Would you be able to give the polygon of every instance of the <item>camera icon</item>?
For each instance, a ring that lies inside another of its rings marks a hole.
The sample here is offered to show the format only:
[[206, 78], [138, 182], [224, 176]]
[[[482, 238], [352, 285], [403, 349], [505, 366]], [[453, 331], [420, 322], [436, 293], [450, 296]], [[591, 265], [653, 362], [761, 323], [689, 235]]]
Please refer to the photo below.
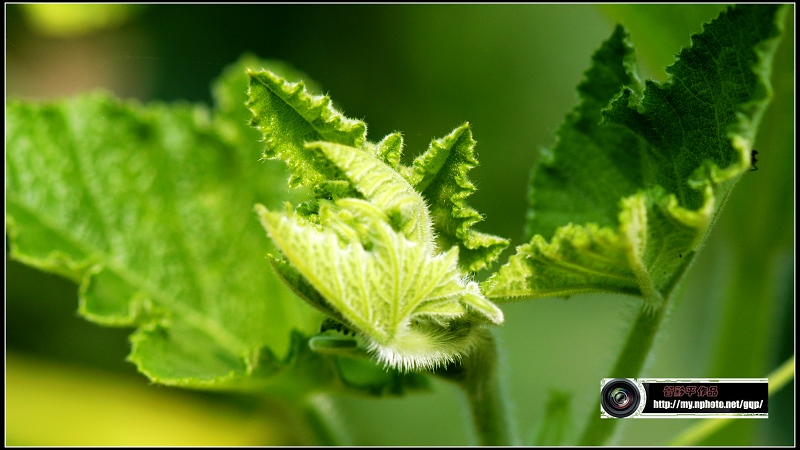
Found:
[[644, 389], [642, 385], [634, 379], [620, 378], [613, 379], [603, 379], [601, 383], [601, 418], [626, 418], [636, 414], [640, 414], [644, 406], [646, 397]]

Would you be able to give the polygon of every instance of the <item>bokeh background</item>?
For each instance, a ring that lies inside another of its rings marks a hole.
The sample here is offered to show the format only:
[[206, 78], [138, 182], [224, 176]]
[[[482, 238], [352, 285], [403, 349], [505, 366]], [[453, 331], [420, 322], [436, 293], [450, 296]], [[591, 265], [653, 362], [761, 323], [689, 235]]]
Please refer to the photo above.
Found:
[[[372, 141], [394, 131], [404, 132], [406, 159], [424, 151], [431, 139], [441, 137], [467, 120], [472, 124], [481, 165], [470, 174], [479, 189], [469, 202], [487, 217], [477, 228], [522, 242], [528, 179], [540, 148], [554, 143], [553, 132], [578, 99], [575, 90], [595, 51], [620, 21], [630, 29], [644, 75], [664, 81], [664, 68], [695, 31], [725, 8], [721, 5], [115, 5], [6, 5], [6, 96], [45, 100], [103, 87], [126, 99], [211, 103], [209, 83], [243, 53], [283, 60], [313, 76], [346, 115], [366, 120]], [[13, 445], [266, 445], [303, 443], [293, 430], [284, 406], [267, 399], [181, 390], [152, 385], [126, 361], [129, 329], [102, 328], [77, 317], [77, 285], [56, 276], [42, 273], [6, 259], [6, 444]], [[774, 100], [764, 117], [757, 139], [759, 171], [746, 174], [735, 188], [706, 245], [681, 285], [681, 292], [642, 377], [764, 377], [794, 353], [794, 10], [792, 5], [773, 71]], [[568, 444], [574, 444], [597, 398], [599, 381], [610, 370], [639, 305], [637, 299], [611, 295], [581, 295], [570, 298], [523, 301], [503, 305], [507, 322], [495, 332], [502, 350], [502, 370], [516, 428], [524, 443], [533, 443], [550, 397], [558, 399]], [[466, 402], [455, 386], [434, 380], [432, 393], [385, 399], [335, 397], [333, 403], [354, 444], [366, 445], [465, 445], [474, 443]], [[769, 420], [737, 420], [701, 444], [720, 445], [791, 445], [794, 441], [794, 382], [770, 399]], [[624, 420], [613, 442], [622, 445], [664, 445], [698, 420]]]

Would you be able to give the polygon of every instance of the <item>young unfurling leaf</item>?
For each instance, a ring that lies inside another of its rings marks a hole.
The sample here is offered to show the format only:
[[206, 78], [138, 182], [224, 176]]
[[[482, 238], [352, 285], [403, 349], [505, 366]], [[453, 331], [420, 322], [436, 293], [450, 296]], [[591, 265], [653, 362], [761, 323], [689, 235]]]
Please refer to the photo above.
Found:
[[[281, 278], [305, 301], [358, 334], [360, 346], [388, 366], [404, 370], [433, 369], [455, 361], [469, 353], [483, 335], [480, 329], [490, 323], [503, 323], [502, 311], [483, 297], [477, 283], [468, 280], [467, 272], [476, 271], [492, 263], [509, 241], [471, 229], [482, 217], [463, 201], [476, 189], [465, 174], [477, 164], [473, 150], [475, 144], [468, 125], [463, 125], [448, 136], [437, 141], [408, 168], [400, 163], [403, 142], [400, 133], [391, 134], [378, 143], [366, 142], [363, 122], [353, 121], [332, 108], [328, 97], [312, 96], [299, 84], [288, 84], [273, 72], [252, 72], [249, 106], [254, 115], [251, 123], [262, 131], [267, 145], [265, 157], [286, 160], [291, 172], [290, 186], [311, 186], [311, 199], [286, 212], [273, 212], [260, 205], [256, 208], [263, 224], [285, 259], [273, 257], [273, 266]], [[340, 338], [320, 338], [319, 351], [341, 351]]]
[[463, 269], [474, 272], [487, 267], [496, 260], [509, 243], [507, 239], [474, 231], [471, 226], [483, 219], [478, 212], [466, 205], [465, 199], [477, 189], [467, 177], [467, 172], [478, 164], [474, 154], [475, 142], [468, 124], [464, 124], [442, 139], [434, 140], [426, 152], [415, 159], [411, 167], [402, 169], [407, 181], [428, 200], [434, 218], [437, 237], [442, 248], [448, 248], [455, 245], [460, 249], [460, 264]]
[[319, 155], [336, 164], [366, 199], [347, 198], [320, 202], [319, 224], [314, 224], [291, 212], [285, 213], [272, 212], [259, 205], [257, 209], [263, 224], [277, 247], [304, 279], [320, 296], [304, 295], [305, 300], [359, 333], [365, 347], [382, 363], [402, 370], [431, 369], [455, 361], [471, 350], [477, 338], [476, 331], [486, 323], [503, 323], [502, 312], [483, 297], [476, 283], [468, 281], [458, 269], [458, 247], [439, 254], [433, 244], [427, 208], [421, 197], [399, 174], [370, 154], [352, 147], [326, 143], [311, 143], [306, 146], [308, 152], [320, 151]]

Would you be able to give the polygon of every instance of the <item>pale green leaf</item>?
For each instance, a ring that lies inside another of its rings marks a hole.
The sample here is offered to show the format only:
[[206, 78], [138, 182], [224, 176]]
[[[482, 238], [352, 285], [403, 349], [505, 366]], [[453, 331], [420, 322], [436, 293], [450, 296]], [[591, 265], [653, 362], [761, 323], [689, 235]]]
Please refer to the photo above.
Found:
[[80, 314], [98, 323], [141, 327], [133, 341], [132, 360], [156, 382], [185, 385], [222, 384], [246, 377], [258, 365], [254, 355], [267, 347], [281, 359], [287, 355], [291, 329], [312, 330], [316, 321], [264, 267], [267, 244], [251, 212], [252, 202], [273, 198], [269, 172], [260, 172], [250, 145], [236, 145], [223, 141], [212, 126], [208, 111], [200, 107], [141, 106], [134, 103], [123, 103], [102, 93], [42, 104], [9, 103], [7, 122], [7, 212], [12, 240], [12, 256], [42, 269], [56, 271], [80, 282]]
[[347, 118], [333, 108], [332, 102], [328, 96], [314, 95], [306, 89], [304, 81], [290, 82], [267, 70], [249, 72], [250, 80], [249, 98], [247, 105], [252, 112], [252, 125], [262, 132], [266, 148], [264, 152], [264, 158], [278, 158], [285, 161], [291, 170], [290, 187], [311, 186], [324, 181], [336, 179], [336, 173], [333, 167], [325, 165], [325, 161], [304, 150], [304, 143], [312, 141], [325, 141], [358, 147], [365, 143], [366, 135], [366, 123]]
[[774, 5], [736, 6], [705, 26], [703, 33], [692, 37], [692, 47], [683, 50], [668, 71], [670, 78], [664, 85], [650, 81], [640, 86], [627, 34], [620, 26], [593, 57], [593, 65], [579, 89], [581, 101], [559, 130], [555, 147], [542, 153], [542, 162], [533, 175], [528, 231], [533, 241], [518, 248], [518, 254], [483, 286], [488, 297], [542, 297], [588, 291], [606, 291], [640, 295], [654, 305], [673, 288], [699, 248], [734, 183], [750, 169], [752, 144], [759, 121], [770, 99], [769, 75], [771, 61], [780, 33], [778, 24], [784, 9]]
[[435, 368], [456, 361], [471, 351], [480, 336], [479, 329], [489, 322], [502, 323], [502, 311], [484, 298], [477, 284], [468, 280], [463, 270], [475, 271], [495, 260], [508, 241], [473, 231], [470, 227], [482, 217], [463, 202], [475, 189], [465, 173], [476, 165], [470, 128], [464, 125], [445, 138], [437, 141], [408, 168], [400, 163], [403, 146], [402, 134], [392, 133], [376, 144], [365, 140], [366, 129], [363, 123], [349, 120], [330, 107], [330, 98], [313, 96], [300, 84], [287, 83], [272, 72], [252, 72], [249, 106], [253, 114], [252, 124], [261, 130], [267, 143], [266, 157], [284, 160], [291, 170], [290, 187], [310, 186], [311, 198], [294, 208], [287, 204], [285, 213], [273, 212], [261, 205], [257, 208], [265, 228], [285, 258], [273, 257], [273, 266], [281, 279], [302, 299], [338, 323], [343, 329], [356, 332], [356, 346], [350, 339], [324, 332], [311, 339], [313, 350], [332, 355], [363, 355], [366, 351], [387, 366], [404, 371]]
[[317, 159], [329, 161], [336, 165], [355, 188], [368, 202], [350, 202], [350, 208], [376, 207], [386, 221], [412, 241], [420, 243], [430, 243], [434, 237], [428, 210], [422, 196], [410, 186], [399, 173], [370, 154], [351, 147], [323, 142], [313, 142], [306, 145], [314, 153], [319, 152]]
[[334, 310], [332, 316], [360, 334], [365, 341], [365, 347], [382, 363], [401, 370], [432, 369], [457, 360], [474, 345], [476, 332], [483, 322], [502, 323], [502, 311], [483, 298], [476, 283], [466, 281], [457, 266], [458, 248], [439, 254], [431, 241], [430, 222], [424, 200], [398, 173], [372, 155], [356, 148], [319, 142], [307, 144], [308, 151], [320, 151], [323, 157], [336, 164], [366, 200], [347, 198], [321, 203], [317, 225], [292, 212], [278, 213], [259, 206], [258, 210], [264, 226], [280, 250], [304, 280], [285, 276], [299, 292], [307, 292], [306, 281], [315, 291], [301, 296], [323, 311]]
[[373, 154], [384, 162], [390, 167], [394, 169], [398, 169], [403, 149], [403, 141], [401, 133], [393, 133], [388, 135], [377, 144]]
[[264, 146], [260, 141], [263, 136], [258, 130], [250, 126], [246, 126], [253, 116], [244, 104], [247, 100], [247, 92], [250, 78], [246, 70], [267, 67], [272, 71], [279, 74], [285, 79], [298, 81], [303, 80], [306, 87], [310, 92], [317, 92], [321, 89], [304, 73], [282, 61], [261, 59], [251, 54], [243, 54], [238, 61], [224, 69], [218, 80], [212, 86], [212, 91], [215, 109], [213, 117], [217, 130], [228, 140], [252, 147], [254, 154], [258, 155], [263, 152]]

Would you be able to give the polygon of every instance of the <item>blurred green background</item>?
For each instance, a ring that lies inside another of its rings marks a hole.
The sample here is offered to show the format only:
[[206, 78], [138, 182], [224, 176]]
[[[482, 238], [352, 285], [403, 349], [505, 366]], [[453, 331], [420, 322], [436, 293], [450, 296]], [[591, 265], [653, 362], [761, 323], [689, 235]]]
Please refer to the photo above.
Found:
[[[441, 137], [465, 121], [471, 122], [481, 165], [470, 174], [479, 189], [469, 202], [487, 217], [477, 228], [521, 242], [529, 173], [541, 148], [554, 143], [553, 132], [578, 99], [575, 89], [593, 54], [619, 21], [629, 28], [645, 75], [661, 80], [672, 57], [724, 5], [190, 5], [6, 5], [6, 95], [41, 100], [104, 87], [123, 98], [210, 103], [209, 83], [244, 52], [286, 61], [316, 78], [346, 115], [367, 121], [372, 141], [394, 131], [404, 132], [406, 159], [424, 151], [431, 139]], [[102, 328], [77, 317], [77, 285], [6, 260], [6, 407], [7, 445], [271, 445], [300, 443], [284, 406], [265, 399], [185, 391], [152, 385], [126, 361], [128, 329]], [[764, 377], [794, 353], [794, 82], [794, 9], [787, 14], [786, 32], [774, 63], [773, 84], [776, 94], [758, 133], [759, 171], [746, 174], [733, 191], [707, 243], [684, 280], [678, 299], [642, 377]], [[638, 307], [638, 300], [614, 295], [582, 295], [571, 298], [524, 301], [503, 305], [507, 323], [495, 331], [502, 350], [501, 366], [516, 428], [524, 443], [531, 444], [551, 392], [572, 392], [566, 416], [567, 444], [574, 444], [597, 398], [599, 381], [612, 366]], [[392, 399], [338, 397], [333, 400], [355, 444], [363, 445], [465, 445], [474, 443], [466, 401], [456, 387], [435, 380], [433, 392]], [[769, 420], [738, 420], [702, 444], [721, 445], [792, 445], [795, 395], [791, 384], [770, 399]], [[622, 445], [663, 445], [698, 420], [624, 420], [614, 443]]]

